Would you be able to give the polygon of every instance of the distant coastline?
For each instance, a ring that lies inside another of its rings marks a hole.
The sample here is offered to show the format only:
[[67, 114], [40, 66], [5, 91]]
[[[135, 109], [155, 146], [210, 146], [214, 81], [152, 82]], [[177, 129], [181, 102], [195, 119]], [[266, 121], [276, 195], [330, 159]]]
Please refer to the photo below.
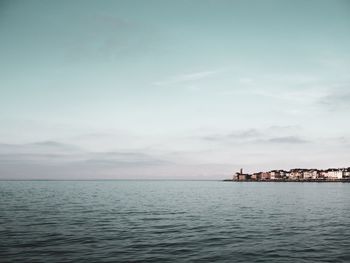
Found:
[[248, 173], [244, 173], [242, 169], [234, 174], [231, 179], [226, 179], [223, 181], [230, 182], [350, 182], [350, 167], [345, 168], [330, 168], [325, 170], [313, 169], [295, 168], [288, 171], [284, 170], [273, 170], [265, 172], [259, 172], [250, 174]]

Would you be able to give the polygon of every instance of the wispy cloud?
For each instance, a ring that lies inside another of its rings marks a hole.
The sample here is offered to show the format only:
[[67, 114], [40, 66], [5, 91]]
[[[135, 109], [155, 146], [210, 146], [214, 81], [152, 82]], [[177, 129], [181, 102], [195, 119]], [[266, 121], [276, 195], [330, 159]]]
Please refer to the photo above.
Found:
[[310, 89], [290, 90], [258, 90], [254, 91], [254, 94], [261, 96], [268, 97], [276, 100], [294, 102], [300, 104], [306, 104], [315, 103], [329, 95], [329, 91], [324, 88], [308, 88]]
[[[348, 99], [350, 95], [349, 90], [349, 85], [350, 81], [348, 77], [337, 78], [336, 76], [329, 77], [324, 77], [319, 75], [305, 74], [271, 74], [265, 75], [255, 76], [253, 81], [248, 81], [249, 85], [245, 85], [244, 92], [251, 95], [264, 97], [271, 100], [281, 102], [286, 102], [292, 105], [296, 105], [307, 106], [311, 105], [315, 106], [326, 105], [326, 104], [330, 105]], [[240, 83], [246, 83], [246, 81], [240, 81]]]
[[54, 141], [40, 141], [40, 142], [21, 144], [0, 144], [0, 154], [49, 154], [72, 153], [76, 153], [84, 151], [80, 148], [74, 145], [66, 144]]
[[310, 141], [298, 135], [291, 134], [294, 130], [293, 126], [280, 127], [278, 126], [273, 126], [263, 129], [255, 129], [239, 130], [224, 134], [214, 134], [208, 135], [201, 137], [204, 141], [234, 144], [247, 144], [245, 143], [254, 144], [298, 144], [310, 142]]
[[90, 60], [99, 61], [115, 61], [116, 58], [137, 56], [154, 52], [156, 48], [155, 42], [160, 41], [157, 30], [145, 23], [142, 24], [138, 23], [134, 20], [127, 20], [110, 15], [98, 15], [96, 16], [87, 16], [83, 17], [84, 21], [84, 29], [77, 32], [70, 37], [66, 51], [66, 58], [68, 62], [86, 62]]
[[201, 138], [207, 141], [213, 141], [232, 140], [250, 140], [254, 139], [255, 140], [260, 137], [262, 136], [262, 134], [259, 130], [255, 129], [246, 129], [248, 130], [244, 130], [234, 131], [227, 134], [212, 134], [204, 136]]
[[221, 72], [223, 70], [212, 70], [208, 71], [203, 71], [190, 73], [173, 76], [161, 81], [157, 81], [153, 83], [154, 85], [159, 86], [171, 86], [171, 85], [184, 83], [196, 81], [211, 77]]
[[328, 95], [323, 97], [318, 100], [319, 104], [325, 106], [329, 109], [333, 110], [340, 109], [350, 109], [350, 89], [349, 91], [350, 85], [346, 88], [348, 89], [343, 88], [335, 89], [331, 91]]
[[152, 155], [139, 152], [103, 152], [101, 153], [91, 153], [87, 155], [89, 157], [85, 161], [86, 163], [95, 164], [105, 164], [117, 166], [119, 165], [128, 166], [150, 166], [166, 164], [172, 163], [171, 162], [158, 157], [152, 156]]
[[[171, 162], [162, 156], [155, 156], [149, 153], [145, 153], [140, 151], [125, 151], [103, 152], [91, 152], [83, 150], [72, 145], [68, 145], [53, 141], [42, 142], [27, 144], [0, 144], [0, 171], [7, 171], [2, 176], [8, 176], [14, 174], [26, 174], [35, 178], [35, 172], [44, 170], [49, 172], [48, 167], [56, 166], [55, 171], [49, 171], [55, 173], [59, 170], [63, 171], [68, 174], [74, 170], [83, 172], [91, 169], [102, 173], [111, 169], [133, 169], [153, 166], [162, 166], [171, 164]], [[46, 176], [50, 177], [50, 173]], [[25, 168], [32, 167], [29, 169]]]
[[308, 143], [309, 141], [297, 136], [284, 136], [282, 137], [277, 137], [271, 138], [267, 140], [266, 141], [266, 142], [270, 143], [274, 143], [291, 144], [299, 144]]

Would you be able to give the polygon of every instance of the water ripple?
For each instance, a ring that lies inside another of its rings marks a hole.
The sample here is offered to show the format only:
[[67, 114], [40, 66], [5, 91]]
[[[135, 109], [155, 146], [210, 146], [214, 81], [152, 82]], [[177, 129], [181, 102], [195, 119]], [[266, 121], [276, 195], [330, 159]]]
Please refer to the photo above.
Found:
[[0, 182], [0, 262], [198, 262], [350, 262], [350, 204], [350, 184], [323, 184], [316, 187], [306, 184], [278, 184], [203, 182], [138, 181], [88, 182], [40, 182]]

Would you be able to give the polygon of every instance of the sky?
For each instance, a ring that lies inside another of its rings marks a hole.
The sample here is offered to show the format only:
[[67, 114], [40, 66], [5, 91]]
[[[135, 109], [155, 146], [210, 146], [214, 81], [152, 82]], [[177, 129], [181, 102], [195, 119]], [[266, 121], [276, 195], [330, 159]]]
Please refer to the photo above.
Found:
[[205, 179], [226, 179], [241, 168], [248, 172], [276, 169], [346, 167], [350, 165], [350, 1], [330, 0], [269, 0], [257, 1], [193, 0], [57, 1], [0, 1], [0, 179]]

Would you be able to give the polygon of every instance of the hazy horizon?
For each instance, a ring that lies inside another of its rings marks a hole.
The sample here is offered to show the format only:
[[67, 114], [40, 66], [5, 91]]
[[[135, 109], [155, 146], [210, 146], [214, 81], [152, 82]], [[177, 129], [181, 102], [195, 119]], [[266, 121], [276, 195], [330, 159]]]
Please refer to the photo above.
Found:
[[0, 106], [0, 179], [225, 179], [241, 168], [249, 172], [276, 169], [350, 167], [350, 145], [350, 2], [318, 0], [304, 1], [226, 1], [222, 0], [134, 1], [0, 1]]

